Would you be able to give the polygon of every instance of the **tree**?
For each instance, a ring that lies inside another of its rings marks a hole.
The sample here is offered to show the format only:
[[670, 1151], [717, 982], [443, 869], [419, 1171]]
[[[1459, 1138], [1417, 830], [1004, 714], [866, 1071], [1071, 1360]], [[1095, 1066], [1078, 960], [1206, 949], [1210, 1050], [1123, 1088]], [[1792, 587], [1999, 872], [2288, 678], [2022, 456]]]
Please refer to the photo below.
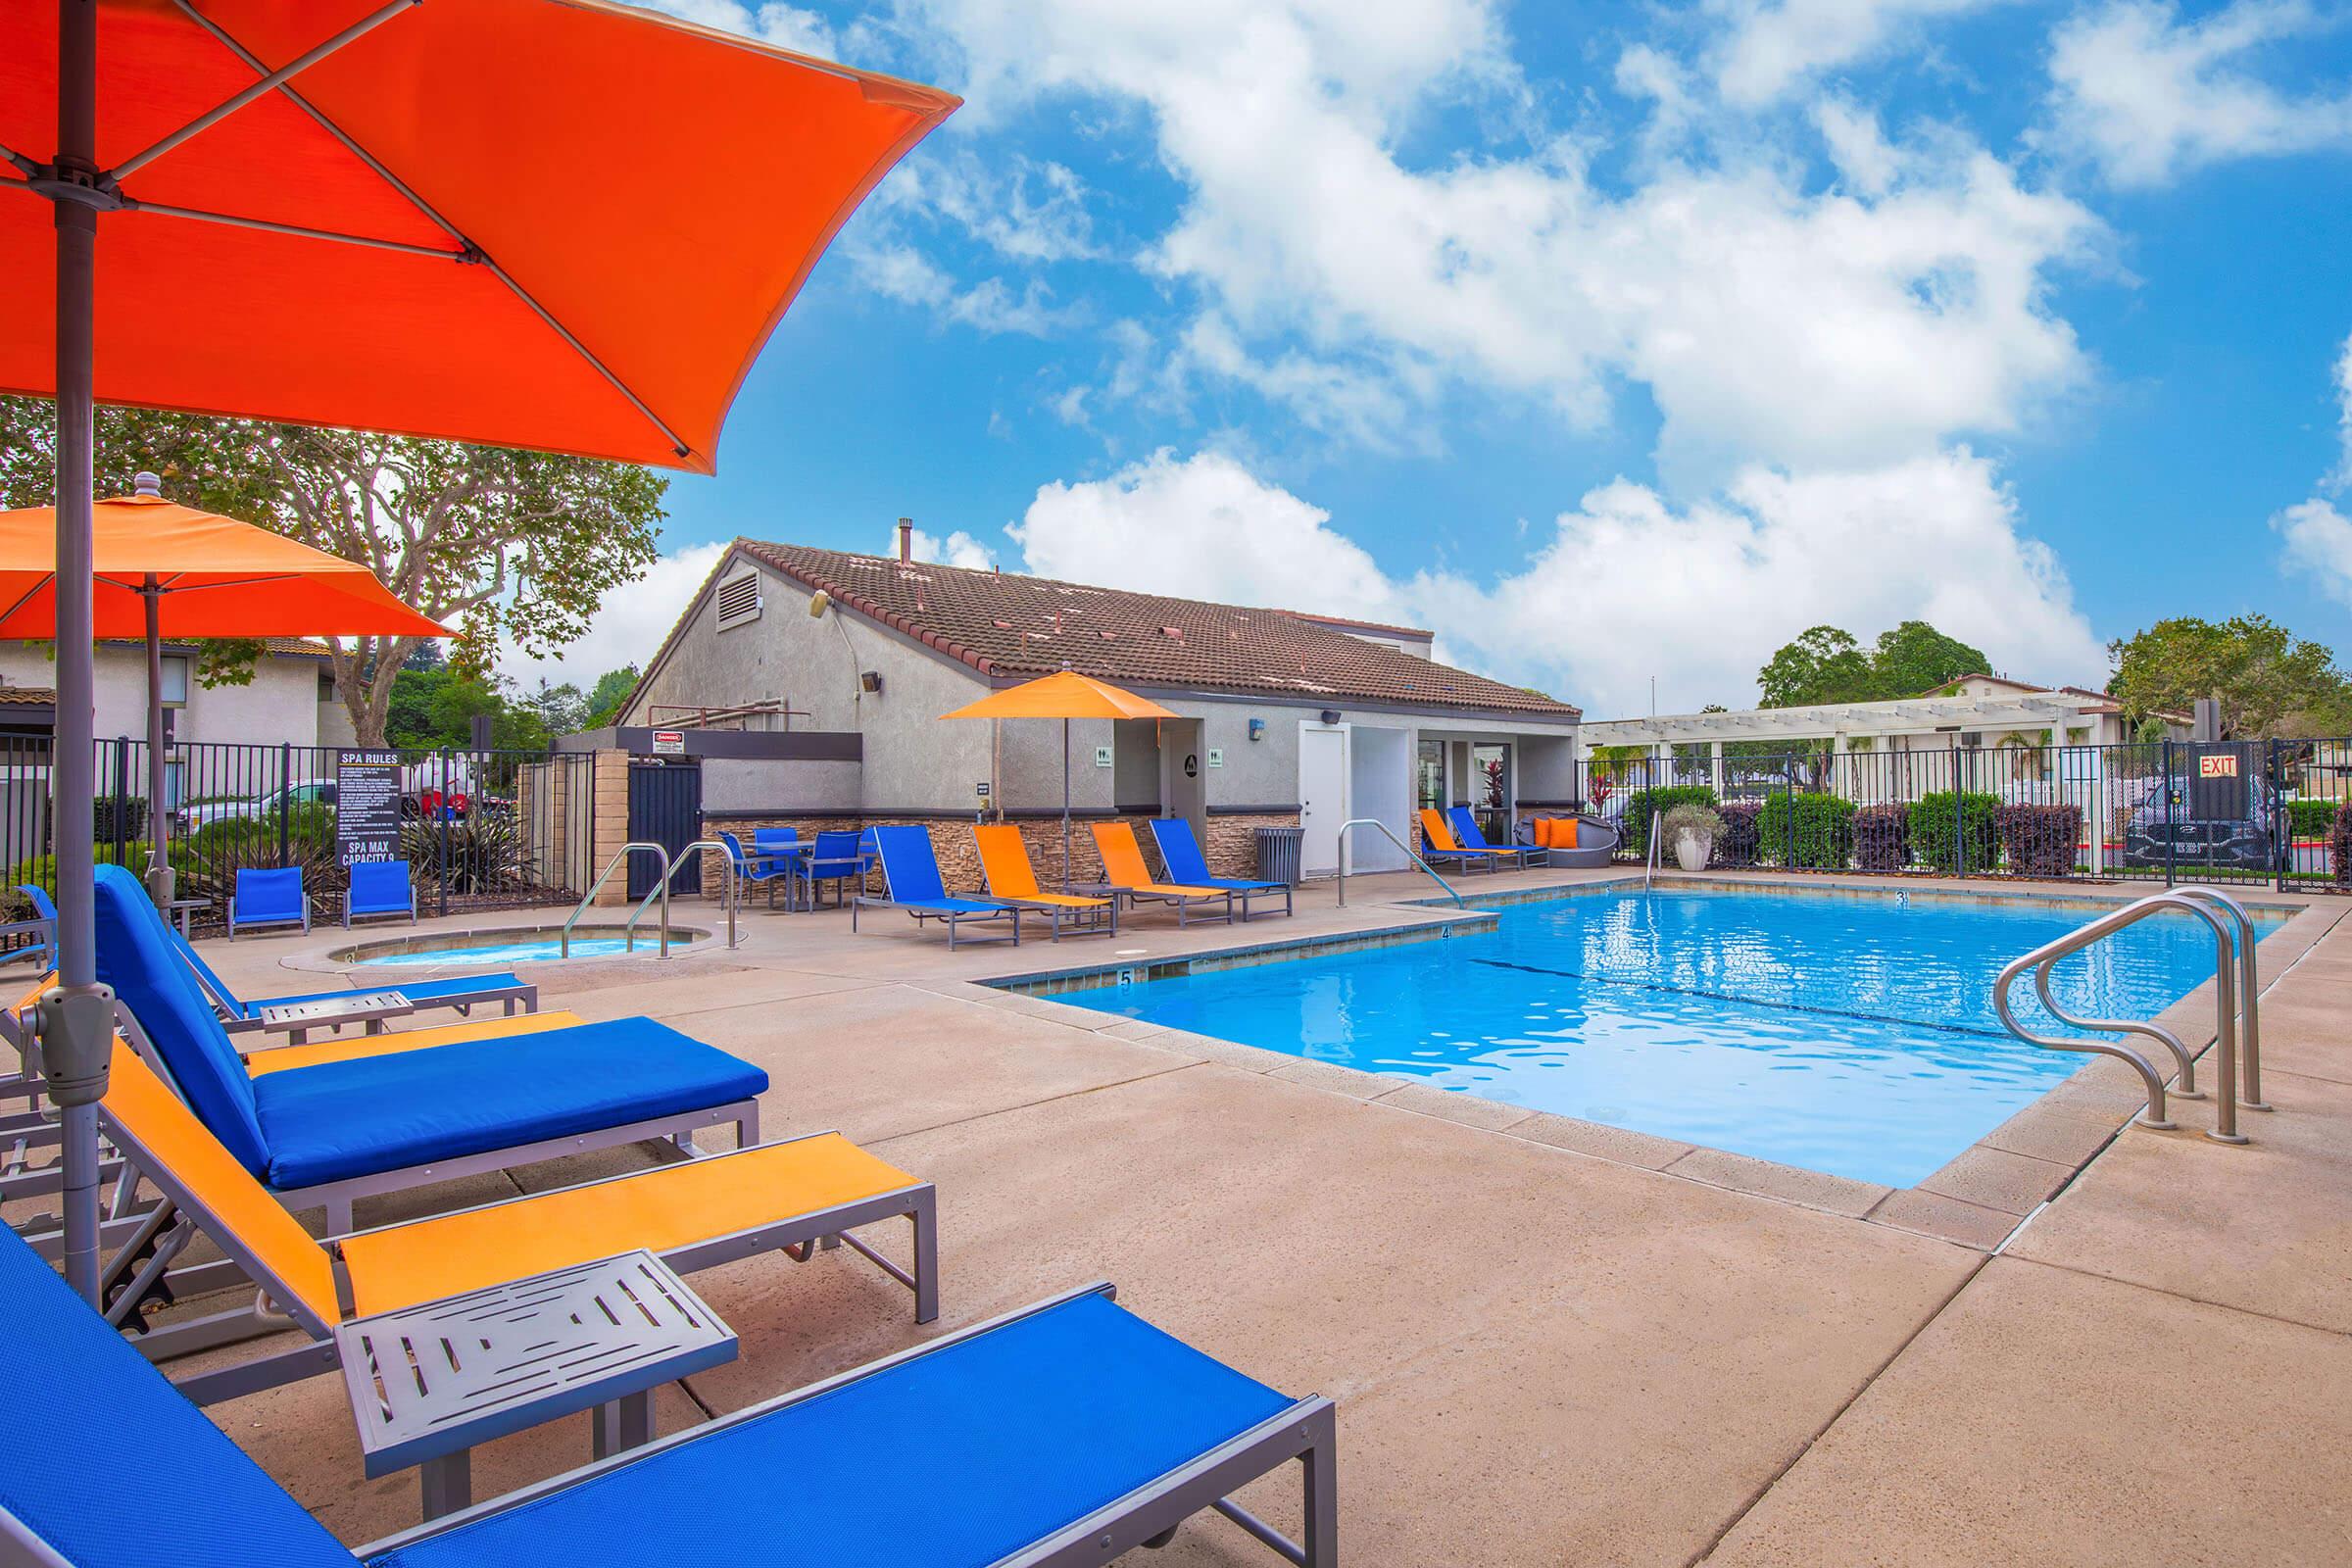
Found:
[[[545, 657], [582, 635], [607, 593], [636, 579], [653, 561], [666, 479], [641, 466], [549, 454], [369, 433], [105, 407], [98, 412], [98, 488], [102, 494], [128, 493], [139, 468], [156, 471], [174, 500], [255, 522], [369, 567], [394, 595], [443, 624], [460, 625], [481, 659], [505, 636], [526, 655]], [[421, 639], [373, 636], [331, 640], [334, 677], [362, 745], [384, 744], [397, 677]], [[48, 400], [0, 397], [0, 505], [44, 505], [51, 500], [56, 417]]]
[[595, 682], [586, 699], [587, 713], [583, 727], [593, 729], [611, 725], [616, 720], [620, 708], [641, 679], [639, 669], [633, 664], [606, 672]]
[[2328, 647], [2299, 637], [2262, 614], [2247, 614], [2217, 622], [2191, 616], [2168, 618], [2109, 646], [2116, 667], [2109, 686], [2128, 719], [2139, 725], [2164, 712], [2188, 713], [2198, 698], [2219, 697], [2223, 734], [2242, 739], [2287, 735], [2343, 734], [2352, 724], [2352, 687]]
[[1756, 676], [1763, 708], [1780, 708], [1863, 700], [1874, 690], [1870, 660], [1852, 635], [1834, 626], [1816, 625], [1777, 651]]
[[1927, 621], [1909, 620], [1880, 634], [1870, 650], [1843, 629], [1824, 625], [1812, 627], [1779, 650], [1757, 674], [1762, 709], [1896, 699], [1923, 694], [1968, 673], [1989, 670], [1990, 662], [1981, 650], [1940, 633]]
[[1873, 687], [1880, 699], [1891, 699], [1921, 695], [1945, 685], [1963, 675], [1990, 671], [1990, 661], [1983, 651], [1943, 634], [1923, 620], [1908, 620], [1880, 634], [1871, 661]]

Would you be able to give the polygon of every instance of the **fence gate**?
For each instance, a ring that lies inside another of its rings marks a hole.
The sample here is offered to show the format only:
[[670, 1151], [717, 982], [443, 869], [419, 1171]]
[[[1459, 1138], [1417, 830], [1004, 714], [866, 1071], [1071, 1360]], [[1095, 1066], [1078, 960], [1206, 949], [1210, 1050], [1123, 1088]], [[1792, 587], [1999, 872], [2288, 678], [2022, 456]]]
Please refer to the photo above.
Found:
[[[637, 760], [629, 766], [628, 832], [630, 840], [661, 843], [673, 856], [701, 836], [701, 781], [698, 763]], [[651, 856], [631, 856], [628, 873], [628, 896], [634, 901], [653, 891], [659, 878]], [[671, 893], [693, 894], [701, 890], [699, 856], [672, 869]]]

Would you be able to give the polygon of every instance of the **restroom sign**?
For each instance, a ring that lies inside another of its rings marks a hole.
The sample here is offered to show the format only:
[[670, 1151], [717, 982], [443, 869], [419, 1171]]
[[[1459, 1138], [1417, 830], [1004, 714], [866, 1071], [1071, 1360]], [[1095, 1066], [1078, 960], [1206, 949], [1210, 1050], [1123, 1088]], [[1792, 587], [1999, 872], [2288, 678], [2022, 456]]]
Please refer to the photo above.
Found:
[[2232, 751], [2204, 754], [2198, 758], [2198, 777], [2206, 779], [2232, 778], [2239, 776], [2238, 758]]

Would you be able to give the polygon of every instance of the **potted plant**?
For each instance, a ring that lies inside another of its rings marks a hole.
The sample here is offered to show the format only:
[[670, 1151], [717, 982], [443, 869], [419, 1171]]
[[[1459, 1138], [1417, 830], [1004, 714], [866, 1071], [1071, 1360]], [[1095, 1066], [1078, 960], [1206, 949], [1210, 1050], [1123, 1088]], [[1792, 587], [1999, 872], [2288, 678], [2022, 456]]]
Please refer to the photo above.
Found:
[[1692, 803], [1676, 806], [1664, 814], [1661, 830], [1668, 844], [1673, 847], [1678, 864], [1687, 872], [1703, 871], [1711, 858], [1715, 841], [1724, 829], [1723, 819], [1713, 808]]

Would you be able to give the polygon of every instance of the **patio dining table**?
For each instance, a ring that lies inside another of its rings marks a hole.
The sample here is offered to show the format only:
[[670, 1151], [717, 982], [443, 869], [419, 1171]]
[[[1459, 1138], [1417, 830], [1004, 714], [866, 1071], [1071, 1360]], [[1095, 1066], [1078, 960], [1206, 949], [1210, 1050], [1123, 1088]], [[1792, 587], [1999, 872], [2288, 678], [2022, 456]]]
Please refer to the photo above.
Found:
[[[812, 838], [786, 842], [772, 842], [746, 847], [743, 853], [747, 869], [758, 870], [780, 868], [786, 872], [787, 912], [815, 909], [813, 882], [808, 873], [808, 859], [815, 846]], [[873, 867], [878, 858], [869, 831], [860, 835], [857, 858], [860, 878]]]

